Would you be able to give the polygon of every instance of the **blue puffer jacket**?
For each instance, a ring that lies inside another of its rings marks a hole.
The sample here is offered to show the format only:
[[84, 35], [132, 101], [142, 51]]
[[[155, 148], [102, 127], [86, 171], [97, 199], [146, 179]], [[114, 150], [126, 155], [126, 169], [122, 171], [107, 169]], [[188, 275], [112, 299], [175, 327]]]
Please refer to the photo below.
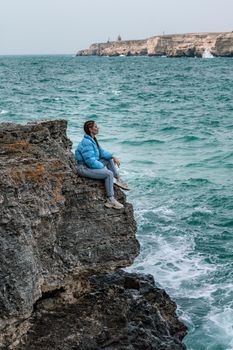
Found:
[[102, 158], [109, 160], [112, 158], [112, 153], [108, 151], [107, 151], [100, 147], [100, 152], [99, 150], [96, 143], [92, 137], [88, 135], [85, 135], [82, 141], [80, 142], [75, 151], [75, 159], [76, 159], [78, 163], [87, 165], [90, 168], [96, 169], [100, 169], [104, 167], [103, 163], [100, 162], [99, 159]]

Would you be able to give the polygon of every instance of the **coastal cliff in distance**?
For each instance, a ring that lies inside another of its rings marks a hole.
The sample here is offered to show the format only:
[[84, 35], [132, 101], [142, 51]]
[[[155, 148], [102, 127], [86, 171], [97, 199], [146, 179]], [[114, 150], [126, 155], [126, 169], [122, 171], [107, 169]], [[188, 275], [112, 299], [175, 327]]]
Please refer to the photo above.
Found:
[[156, 287], [152, 276], [125, 272], [120, 268], [130, 266], [139, 252], [139, 244], [136, 238], [136, 225], [131, 204], [127, 203], [125, 195], [120, 189], [116, 189], [116, 197], [124, 204], [124, 208], [118, 211], [104, 207], [105, 191], [102, 181], [82, 178], [77, 175], [75, 159], [71, 150], [72, 145], [66, 134], [67, 124], [65, 120], [33, 122], [25, 125], [9, 123], [0, 123], [0, 281], [0, 349], [5, 350], [78, 350], [149, 349], [184, 350], [183, 338], [188, 328], [176, 317], [176, 305], [163, 290]]
[[233, 57], [233, 32], [223, 32], [221, 33], [200, 33], [180, 34], [156, 36], [147, 39], [141, 40], [116, 41], [112, 42], [92, 44], [89, 49], [85, 49], [78, 52], [76, 56], [89, 56], [93, 55], [100, 56], [118, 56], [122, 55], [129, 56], [156, 56], [179, 57], [201, 57], [206, 53], [210, 54], [217, 57]]

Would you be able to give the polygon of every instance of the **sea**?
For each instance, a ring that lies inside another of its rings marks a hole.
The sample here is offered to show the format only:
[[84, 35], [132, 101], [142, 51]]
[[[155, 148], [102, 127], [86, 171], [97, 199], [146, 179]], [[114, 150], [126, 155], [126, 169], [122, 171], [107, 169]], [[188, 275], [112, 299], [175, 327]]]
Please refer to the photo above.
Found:
[[177, 304], [177, 313], [190, 330], [184, 340], [188, 350], [233, 350], [233, 58], [213, 58], [207, 55], [202, 58], [132, 57], [76, 57], [72, 55], [55, 55], [51, 56], [0, 56], [0, 122], [28, 123], [34, 120], [63, 119], [68, 120], [68, 136], [72, 140], [74, 149], [83, 136], [83, 123], [92, 118], [100, 127], [98, 138], [103, 148], [113, 151], [121, 160], [120, 174], [129, 184], [131, 191], [127, 193], [127, 200], [133, 204], [138, 228], [137, 236], [141, 246], [140, 254], [128, 271], [153, 274], [158, 287], [163, 288]]

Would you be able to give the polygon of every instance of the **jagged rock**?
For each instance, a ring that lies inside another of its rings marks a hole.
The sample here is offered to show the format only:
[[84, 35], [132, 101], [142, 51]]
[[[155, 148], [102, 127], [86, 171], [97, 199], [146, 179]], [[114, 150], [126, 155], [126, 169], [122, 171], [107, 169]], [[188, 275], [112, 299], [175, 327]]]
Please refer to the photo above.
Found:
[[126, 202], [126, 198], [122, 190], [116, 189], [116, 196], [124, 205], [124, 209], [118, 211], [104, 207], [105, 193], [103, 182], [79, 177], [76, 170], [77, 166], [71, 151], [71, 141], [66, 137], [67, 122], [63, 120], [32, 122], [25, 125], [6, 123], [0, 124], [0, 267], [0, 349], [8, 350], [15, 349], [73, 349], [184, 349], [181, 340], [186, 331], [186, 327], [178, 321], [175, 312], [175, 305], [164, 292], [155, 288], [151, 277], [120, 272], [113, 272], [130, 265], [139, 252], [139, 245], [135, 236], [136, 228], [132, 205]]
[[66, 135], [67, 122], [62, 120], [23, 125], [3, 123], [0, 129], [0, 166], [1, 170], [0, 187], [0, 282], [0, 344], [11, 341], [14, 333], [20, 332], [20, 323], [30, 316], [35, 302], [41, 297], [42, 293], [71, 285], [80, 275], [110, 271], [122, 267], [130, 265], [139, 251], [139, 246], [135, 237], [136, 225], [133, 216], [132, 204], [126, 203], [125, 195], [121, 191], [117, 190], [118, 199], [126, 205], [123, 210], [108, 209], [104, 207], [105, 195], [104, 187], [102, 182], [77, 177], [75, 160], [71, 151], [71, 144]]
[[155, 287], [153, 277], [149, 275], [130, 274], [121, 271], [109, 274], [89, 277], [90, 288], [88, 292], [79, 297], [71, 304], [63, 303], [62, 298], [62, 292], [55, 297], [50, 296], [37, 302], [35, 312], [30, 321], [32, 326], [28, 333], [23, 338], [17, 350], [44, 350], [48, 349], [67, 350], [71, 349], [88, 350], [98, 350], [102, 349], [111, 350], [117, 349], [138, 350], [146, 349], [163, 350], [180, 350], [185, 348], [181, 341], [186, 333], [186, 327], [179, 321], [175, 315], [176, 306], [165, 292]]
[[233, 56], [233, 32], [227, 33], [201, 33], [179, 34], [156, 36], [142, 40], [133, 40], [114, 42], [92, 44], [89, 49], [81, 50], [77, 53], [77, 56], [87, 56], [91, 55], [108, 56], [118, 56], [123, 54], [127, 56], [145, 55], [154, 56], [183, 57], [201, 57], [206, 50], [211, 54], [215, 56]]

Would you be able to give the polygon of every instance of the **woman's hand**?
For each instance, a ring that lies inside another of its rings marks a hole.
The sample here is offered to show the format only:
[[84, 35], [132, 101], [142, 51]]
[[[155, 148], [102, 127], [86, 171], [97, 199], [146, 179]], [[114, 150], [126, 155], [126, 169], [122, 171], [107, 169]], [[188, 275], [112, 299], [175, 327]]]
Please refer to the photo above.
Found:
[[115, 164], [119, 167], [120, 167], [120, 161], [117, 157], [113, 156], [112, 158]]

